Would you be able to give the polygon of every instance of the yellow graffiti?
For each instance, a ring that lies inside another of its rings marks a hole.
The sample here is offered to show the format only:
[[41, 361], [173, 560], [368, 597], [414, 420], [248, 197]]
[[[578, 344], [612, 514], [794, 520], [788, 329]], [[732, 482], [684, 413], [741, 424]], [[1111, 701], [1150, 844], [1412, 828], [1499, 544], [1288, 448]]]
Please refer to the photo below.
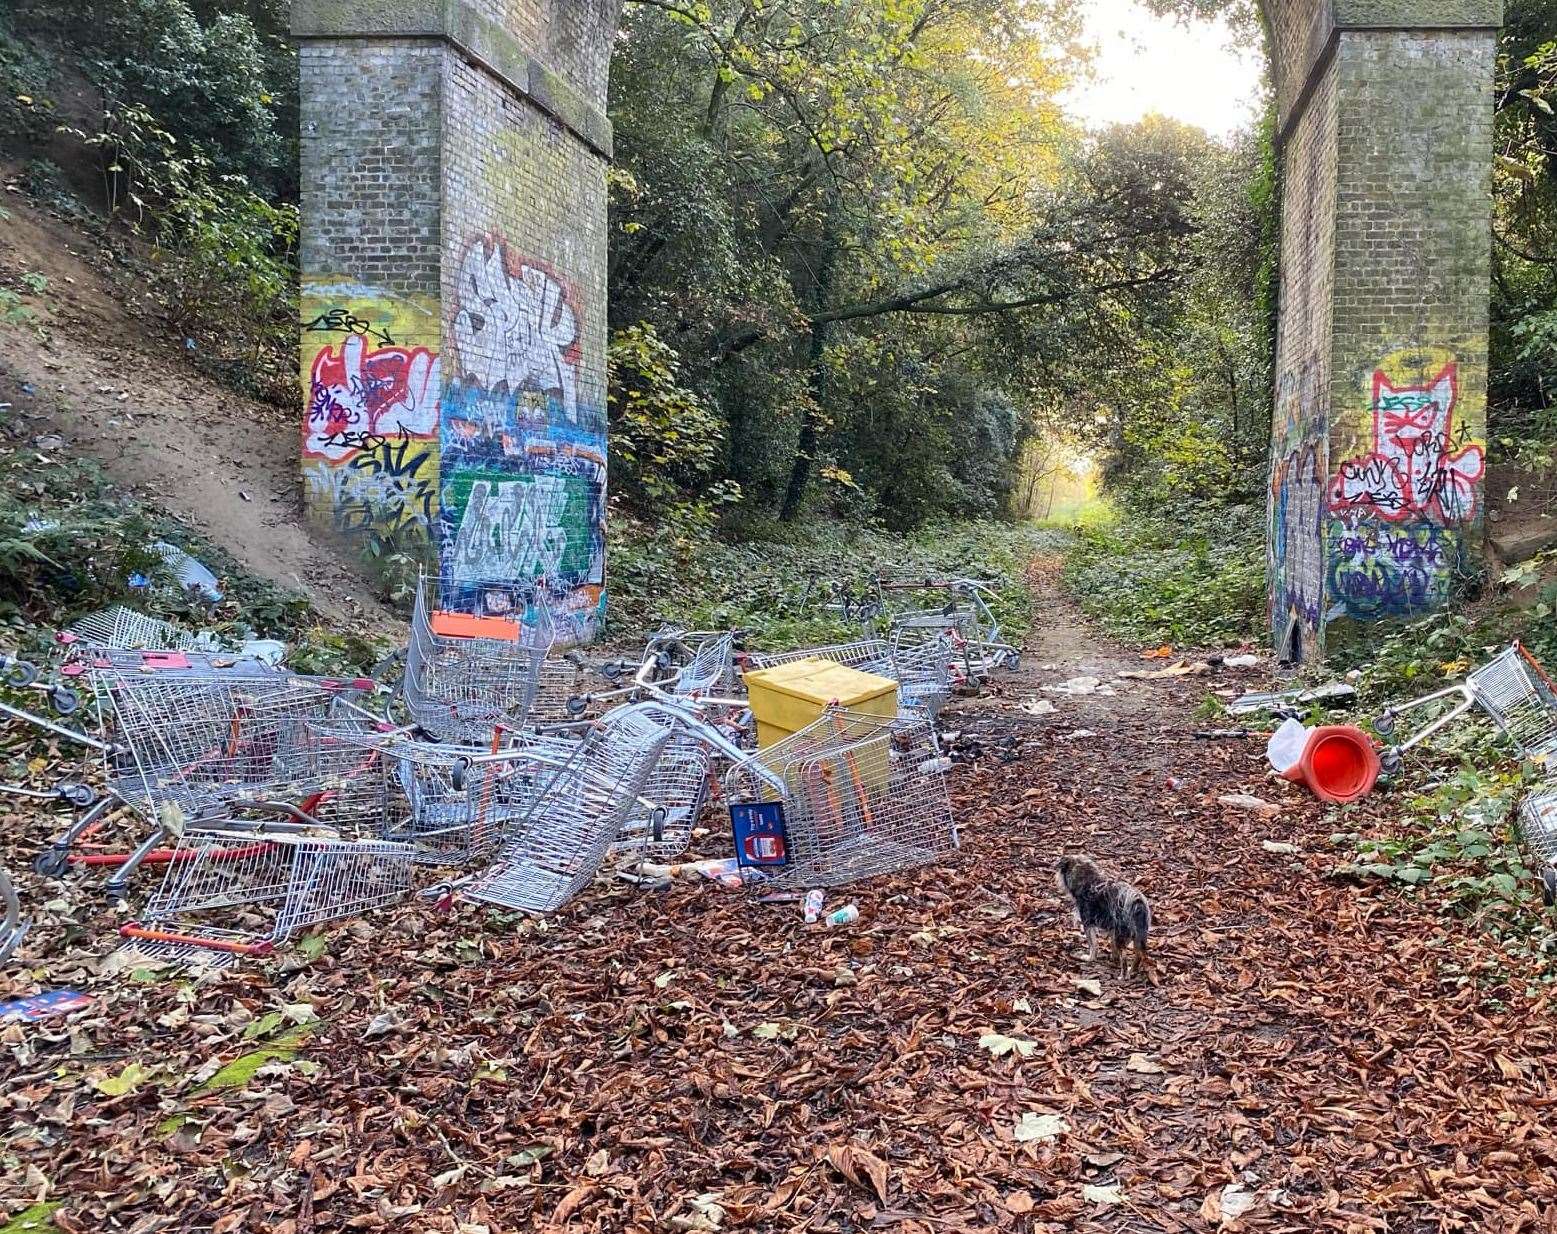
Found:
[[424, 549], [432, 544], [438, 504], [439, 464], [439, 411], [441, 395], [439, 304], [433, 296], [392, 296], [342, 280], [310, 279], [304, 286], [301, 306], [299, 370], [304, 412], [301, 445], [306, 506], [315, 518], [351, 536], [394, 541], [400, 549]]

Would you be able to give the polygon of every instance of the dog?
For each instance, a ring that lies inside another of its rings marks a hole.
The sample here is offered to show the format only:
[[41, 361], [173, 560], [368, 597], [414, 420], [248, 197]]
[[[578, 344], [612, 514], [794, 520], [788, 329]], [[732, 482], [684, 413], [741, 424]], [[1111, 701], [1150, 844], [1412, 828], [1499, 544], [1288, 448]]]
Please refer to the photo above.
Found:
[[1148, 940], [1152, 919], [1150, 904], [1144, 894], [1130, 883], [1110, 876], [1091, 858], [1078, 854], [1066, 854], [1056, 864], [1056, 884], [1072, 899], [1077, 922], [1088, 945], [1087, 960], [1097, 960], [1099, 931], [1110, 937], [1118, 976], [1123, 977], [1132, 971], [1139, 972], [1147, 960]]

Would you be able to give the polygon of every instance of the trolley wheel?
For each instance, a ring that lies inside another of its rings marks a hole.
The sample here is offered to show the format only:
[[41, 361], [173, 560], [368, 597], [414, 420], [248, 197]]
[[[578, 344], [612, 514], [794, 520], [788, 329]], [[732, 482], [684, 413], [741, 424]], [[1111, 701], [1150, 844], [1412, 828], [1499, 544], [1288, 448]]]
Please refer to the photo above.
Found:
[[1380, 737], [1386, 741], [1393, 742], [1397, 728], [1395, 716], [1390, 712], [1386, 711], [1376, 718], [1374, 725], [1375, 730]]
[[117, 905], [124, 902], [128, 894], [128, 887], [127, 882], [114, 880], [105, 884], [103, 888], [103, 894], [108, 903], [112, 905]]
[[7, 685], [20, 689], [31, 685], [38, 678], [38, 669], [31, 663], [16, 659], [0, 658], [0, 662], [4, 667], [4, 680]]
[[88, 785], [82, 783], [66, 781], [58, 785], [55, 790], [63, 801], [75, 807], [84, 809], [93, 805], [96, 800], [96, 792]]
[[575, 695], [568, 698], [565, 705], [568, 714], [572, 716], [582, 716], [587, 709], [589, 700], [584, 696]]
[[69, 859], [67, 851], [50, 847], [39, 852], [33, 859], [33, 870], [40, 876], [50, 878], [58, 878], [63, 876], [69, 868]]
[[79, 696], [75, 691], [60, 685], [50, 686], [48, 700], [55, 713], [62, 716], [68, 716], [72, 714], [79, 708], [80, 702]]
[[1381, 771], [1384, 775], [1392, 777], [1399, 773], [1402, 763], [1400, 751], [1396, 746], [1389, 746], [1380, 752], [1380, 763]]
[[1543, 902], [1549, 908], [1557, 904], [1557, 870], [1550, 866], [1545, 866], [1541, 872]]
[[463, 791], [469, 771], [471, 765], [468, 758], [460, 758], [450, 767], [450, 784], [457, 791]]

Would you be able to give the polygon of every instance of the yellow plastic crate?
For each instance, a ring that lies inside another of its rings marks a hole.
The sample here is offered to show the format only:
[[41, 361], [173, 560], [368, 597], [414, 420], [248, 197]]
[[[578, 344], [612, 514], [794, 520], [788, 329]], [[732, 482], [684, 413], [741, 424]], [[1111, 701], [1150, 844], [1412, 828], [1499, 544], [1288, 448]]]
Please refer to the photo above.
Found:
[[743, 674], [755, 723], [759, 748], [765, 748], [816, 721], [830, 704], [837, 703], [852, 711], [889, 718], [898, 715], [897, 683], [893, 680], [820, 658], [794, 661]]

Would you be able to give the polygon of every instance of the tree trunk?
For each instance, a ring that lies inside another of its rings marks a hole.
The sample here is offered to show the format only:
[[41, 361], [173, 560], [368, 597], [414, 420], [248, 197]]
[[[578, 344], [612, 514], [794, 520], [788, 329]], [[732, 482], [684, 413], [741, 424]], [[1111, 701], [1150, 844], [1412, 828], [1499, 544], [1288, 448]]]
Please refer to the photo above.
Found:
[[827, 323], [813, 323], [811, 327], [808, 380], [811, 404], [804, 413], [797, 443], [797, 452], [793, 463], [778, 517], [782, 523], [791, 523], [798, 517], [806, 490], [819, 439], [816, 410], [821, 408], [826, 395], [827, 384], [825, 358]]
[[815, 286], [812, 298], [813, 308], [808, 355], [808, 384], [811, 401], [803, 416], [797, 443], [797, 450], [778, 515], [780, 523], [793, 523], [799, 515], [819, 441], [817, 415], [825, 405], [827, 390], [825, 355], [829, 326], [829, 321], [819, 320], [828, 303], [837, 249], [836, 241], [829, 234], [818, 260]]

